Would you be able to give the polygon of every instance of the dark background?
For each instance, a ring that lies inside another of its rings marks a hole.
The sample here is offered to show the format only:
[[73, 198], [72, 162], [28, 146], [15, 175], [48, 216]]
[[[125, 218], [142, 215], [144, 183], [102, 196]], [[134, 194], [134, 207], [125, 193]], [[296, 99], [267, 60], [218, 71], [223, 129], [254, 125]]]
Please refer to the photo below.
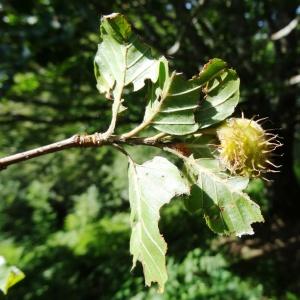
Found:
[[[126, 160], [109, 148], [68, 150], [10, 167], [0, 173], [0, 253], [9, 263], [18, 265], [26, 274], [27, 278], [12, 289], [7, 299], [207, 299], [300, 299], [300, 242], [299, 229], [300, 195], [299, 182], [300, 178], [299, 131], [300, 116], [299, 81], [299, 24], [278, 38], [275, 33], [290, 24], [299, 23], [300, 7], [298, 1], [219, 0], [179, 1], [147, 0], [123, 1], [1, 0], [0, 8], [0, 155], [3, 156], [59, 140], [75, 134], [105, 130], [110, 119], [110, 104], [96, 90], [93, 69], [93, 60], [99, 40], [100, 16], [120, 11], [125, 14], [144, 40], [172, 60], [172, 66], [190, 76], [196, 73], [210, 58], [217, 57], [224, 59], [237, 71], [241, 79], [241, 101], [235, 115], [270, 117], [263, 126], [276, 129], [284, 144], [275, 163], [283, 165], [279, 174], [269, 177], [274, 182], [266, 182], [256, 179], [249, 186], [249, 194], [261, 205], [266, 222], [255, 226], [256, 235], [239, 239], [231, 237], [219, 237], [208, 230], [200, 216], [187, 213], [179, 199], [164, 209], [160, 226], [168, 243], [168, 261], [169, 279], [164, 296], [158, 296], [153, 289], [145, 288], [140, 267], [130, 273], [131, 258], [129, 254], [129, 208], [127, 192]], [[119, 131], [127, 129], [129, 123], [138, 124], [144, 102], [137, 94], [131, 98], [130, 112], [119, 121]], [[152, 156], [153, 152], [143, 148], [131, 149], [140, 162]]]

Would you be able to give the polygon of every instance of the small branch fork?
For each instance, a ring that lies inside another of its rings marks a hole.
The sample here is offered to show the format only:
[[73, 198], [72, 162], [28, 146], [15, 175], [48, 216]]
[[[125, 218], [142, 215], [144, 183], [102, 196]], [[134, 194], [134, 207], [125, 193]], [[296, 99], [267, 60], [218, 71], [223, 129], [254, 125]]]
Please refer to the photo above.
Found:
[[112, 135], [107, 138], [105, 134], [95, 133], [90, 135], [75, 135], [69, 138], [47, 145], [23, 152], [8, 156], [0, 159], [0, 170], [4, 169], [10, 165], [11, 165], [37, 157], [71, 148], [97, 147], [101, 147], [105, 145], [118, 146], [126, 144], [129, 145], [141, 145], [152, 146], [162, 148], [170, 145], [170, 141], [163, 142], [161, 138], [163, 136], [154, 136], [153, 138], [133, 137], [128, 138], [120, 136]]
[[[112, 108], [112, 117], [111, 122], [105, 133], [96, 133], [89, 135], [80, 135], [78, 134], [66, 139], [47, 145], [23, 152], [1, 158], [0, 159], [0, 171], [11, 165], [37, 157], [71, 148], [90, 147], [100, 147], [106, 145], [112, 146], [128, 156], [127, 152], [121, 147], [122, 144], [133, 145], [142, 145], [158, 147], [164, 149], [172, 144], [168, 135], [163, 132], [151, 137], [136, 137], [137, 134], [144, 129], [149, 126], [152, 120], [159, 111], [159, 109], [152, 114], [147, 120], [145, 120], [138, 126], [132, 130], [120, 136], [113, 135], [117, 121], [119, 109], [122, 103], [122, 93], [125, 83], [126, 68], [123, 72], [124, 76], [123, 80], [117, 88], [114, 96], [114, 100]], [[124, 54], [126, 59], [127, 52], [127, 48]], [[166, 94], [169, 87], [163, 92]]]

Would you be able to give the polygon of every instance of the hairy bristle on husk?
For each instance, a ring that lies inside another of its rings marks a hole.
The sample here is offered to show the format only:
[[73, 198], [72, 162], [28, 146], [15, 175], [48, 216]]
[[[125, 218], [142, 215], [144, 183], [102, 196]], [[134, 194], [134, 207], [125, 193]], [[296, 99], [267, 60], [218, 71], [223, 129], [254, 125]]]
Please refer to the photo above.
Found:
[[219, 148], [218, 146], [220, 159], [222, 163], [232, 174], [251, 177], [257, 177], [269, 172], [277, 172], [278, 167], [269, 159], [273, 151], [278, 147], [282, 145], [278, 140], [278, 136], [274, 134], [265, 131], [258, 122], [252, 119], [240, 118], [230, 118], [217, 129], [217, 133], [220, 143]]

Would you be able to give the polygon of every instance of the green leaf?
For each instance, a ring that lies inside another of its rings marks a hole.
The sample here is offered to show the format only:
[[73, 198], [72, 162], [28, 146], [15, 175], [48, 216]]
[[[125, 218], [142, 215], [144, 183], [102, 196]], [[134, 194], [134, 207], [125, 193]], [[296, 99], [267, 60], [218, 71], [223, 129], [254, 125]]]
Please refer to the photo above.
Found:
[[[240, 177], [230, 177], [221, 169], [218, 161], [213, 159], [199, 159], [195, 160], [192, 156], [185, 160], [186, 171], [190, 180], [196, 187], [192, 187], [190, 201], [186, 199], [188, 209], [193, 210], [202, 210], [208, 226], [215, 232], [221, 234], [234, 234], [238, 236], [254, 233], [251, 224], [255, 222], [263, 222], [263, 218], [261, 214], [259, 206], [255, 203], [242, 191], [248, 185], [248, 178]], [[198, 198], [198, 205], [195, 199]]]
[[14, 266], [7, 266], [5, 260], [1, 255], [0, 257], [0, 291], [1, 289], [4, 294], [7, 294], [8, 290], [14, 285], [20, 281], [25, 277], [24, 273]]
[[213, 158], [214, 156], [213, 152], [214, 153], [216, 149], [215, 144], [216, 146], [217, 140], [216, 142], [216, 137], [212, 135], [205, 135], [196, 133], [196, 134], [188, 136], [183, 137], [182, 142], [188, 150], [192, 153], [195, 158], [199, 158], [203, 157], [208, 158]]
[[159, 78], [156, 84], [151, 86], [148, 95], [149, 102], [146, 109], [144, 121], [151, 123], [157, 130], [171, 134], [178, 135], [185, 135], [194, 132], [198, 129], [198, 125], [195, 120], [194, 112], [197, 107], [200, 93], [200, 85], [195, 84], [193, 80], [186, 80], [183, 75], [174, 73], [169, 74], [168, 62], [165, 59], [161, 61], [159, 71]]
[[208, 63], [204, 65], [203, 69], [200, 71], [199, 75], [196, 79], [197, 83], [200, 85], [202, 85], [210, 81], [219, 75], [227, 68], [227, 63], [222, 60], [218, 58], [214, 58], [210, 60], [209, 61]]
[[[231, 69], [225, 69], [217, 72], [218, 76], [214, 77], [206, 83], [206, 85], [203, 89], [205, 96], [200, 103], [200, 107], [196, 114], [196, 119], [199, 125], [199, 128], [203, 128], [207, 127], [224, 120], [233, 113], [235, 108], [238, 103], [239, 99], [239, 86], [240, 82], [238, 77], [235, 71]], [[207, 78], [207, 74], [204, 76]]]
[[134, 33], [130, 25], [123, 15], [115, 13], [103, 17], [101, 21], [100, 31], [101, 35], [101, 42], [98, 46], [98, 50], [95, 57], [95, 74], [97, 81], [97, 87], [100, 93], [105, 93], [107, 98], [115, 97], [120, 97], [125, 87], [131, 84], [133, 85], [133, 90], [136, 91], [142, 88], [146, 79], [150, 79], [154, 83], [157, 79], [159, 62], [157, 58], [153, 55], [150, 47], [140, 42], [138, 38]]
[[190, 192], [190, 195], [188, 195], [183, 198], [185, 207], [190, 213], [194, 213], [199, 212], [201, 211], [203, 207], [202, 198], [202, 191], [196, 184], [192, 184]]
[[232, 113], [238, 101], [239, 81], [234, 71], [227, 69], [225, 62], [219, 59], [212, 59], [203, 69], [198, 75], [187, 81], [183, 75], [175, 72], [170, 74], [167, 60], [163, 58], [160, 63], [158, 80], [155, 84], [150, 86], [148, 96], [149, 102], [146, 109], [144, 121], [152, 124], [152, 126], [158, 130], [169, 134], [178, 135], [184, 135], [192, 133], [201, 128], [209, 126], [217, 122], [221, 121]]
[[165, 204], [169, 203], [174, 196], [189, 193], [189, 189], [186, 182], [182, 177], [178, 169], [170, 162], [165, 158], [157, 156], [153, 159], [141, 165], [135, 164], [131, 159], [129, 166], [129, 197], [131, 209], [131, 221], [132, 231], [130, 243], [130, 251], [133, 256], [133, 269], [138, 261], [142, 262], [146, 285], [150, 286], [152, 282], [158, 282], [159, 292], [163, 292], [165, 283], [167, 280], [167, 273], [165, 260], [165, 256], [167, 245], [159, 231], [158, 225], [160, 208]]

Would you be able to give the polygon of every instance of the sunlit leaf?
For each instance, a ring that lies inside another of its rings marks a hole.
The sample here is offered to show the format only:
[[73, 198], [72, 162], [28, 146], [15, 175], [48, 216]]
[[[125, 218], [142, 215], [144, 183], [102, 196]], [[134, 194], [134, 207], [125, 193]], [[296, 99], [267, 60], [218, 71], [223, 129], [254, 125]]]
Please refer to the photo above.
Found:
[[165, 256], [167, 245], [159, 231], [158, 225], [160, 208], [165, 204], [169, 203], [174, 196], [189, 193], [189, 189], [176, 166], [163, 157], [155, 157], [154, 159], [141, 165], [136, 164], [130, 160], [129, 171], [129, 195], [131, 210], [131, 221], [132, 231], [130, 243], [130, 251], [133, 256], [133, 269], [138, 261], [142, 262], [146, 285], [150, 286], [152, 282], [157, 282], [161, 293], [164, 289], [164, 285], [167, 280], [167, 274]]
[[17, 283], [22, 280], [25, 276], [23, 272], [16, 267], [14, 266], [7, 266], [5, 260], [1, 255], [0, 257], [0, 290], [5, 294], [7, 294], [8, 290]]
[[203, 213], [208, 226], [217, 233], [224, 234], [234, 234], [238, 236], [246, 234], [253, 234], [253, 230], [251, 224], [257, 222], [263, 222], [263, 218], [261, 214], [259, 206], [255, 203], [242, 190], [248, 185], [248, 179], [243, 177], [231, 177], [224, 173], [217, 160], [209, 159], [199, 159], [195, 160], [192, 156], [185, 160], [188, 177], [193, 185], [190, 198], [185, 201], [189, 210], [201, 210]]
[[171, 134], [182, 135], [194, 132], [198, 129], [198, 125], [195, 120], [194, 113], [195, 110], [198, 106], [199, 92], [200, 86], [196, 85], [191, 81], [186, 80], [183, 75], [174, 72], [170, 74], [167, 60], [163, 60], [160, 65], [159, 79], [156, 84], [151, 86], [148, 96], [149, 102], [146, 109], [145, 116], [146, 121], [150, 120], [154, 127], [158, 130]]
[[158, 68], [159, 62], [157, 58], [153, 55], [150, 47], [142, 43], [134, 33], [131, 26], [123, 15], [115, 13], [103, 17], [101, 21], [100, 31], [101, 39], [95, 58], [95, 73], [97, 81], [97, 87], [100, 93], [105, 93], [107, 98], [118, 97], [122, 94], [124, 87], [132, 84], [135, 92], [144, 86], [145, 79], [149, 79], [155, 82], [158, 76]]
[[227, 68], [225, 62], [219, 59], [212, 59], [203, 69], [199, 74], [188, 80], [181, 74], [174, 72], [170, 74], [168, 63], [165, 59], [161, 59], [158, 81], [149, 87], [148, 98], [149, 102], [147, 106], [144, 120], [150, 123], [158, 130], [169, 134], [178, 135], [184, 135], [192, 133], [196, 131], [200, 128], [207, 127], [224, 119], [228, 116], [232, 114], [239, 98], [239, 80], [234, 71]]
[[218, 75], [206, 83], [205, 87], [202, 89], [205, 95], [203, 99], [201, 100], [199, 109], [196, 113], [196, 119], [199, 125], [199, 128], [204, 128], [224, 120], [232, 114], [239, 100], [239, 86], [240, 82], [238, 77], [235, 71], [231, 69], [225, 69], [217, 74]]

